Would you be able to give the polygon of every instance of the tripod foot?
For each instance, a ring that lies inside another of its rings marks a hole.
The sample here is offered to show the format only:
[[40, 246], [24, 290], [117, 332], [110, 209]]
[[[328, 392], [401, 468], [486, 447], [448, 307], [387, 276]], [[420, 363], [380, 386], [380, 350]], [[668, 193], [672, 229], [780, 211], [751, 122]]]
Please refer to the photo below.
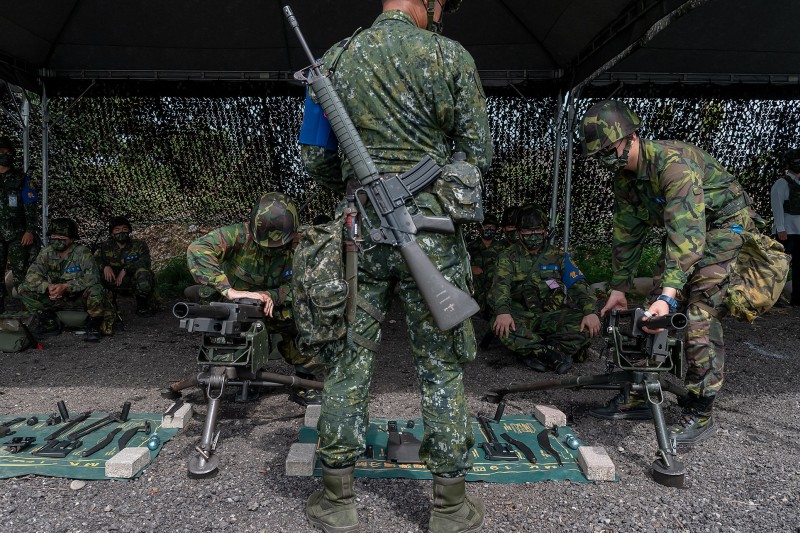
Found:
[[661, 459], [657, 459], [652, 464], [652, 477], [654, 481], [662, 485], [677, 488], [684, 488], [686, 469], [680, 461], [673, 459], [670, 466], [666, 466]]
[[190, 479], [200, 479], [214, 477], [218, 472], [219, 459], [216, 455], [212, 455], [206, 460], [200, 453], [196, 453], [189, 461], [187, 474]]

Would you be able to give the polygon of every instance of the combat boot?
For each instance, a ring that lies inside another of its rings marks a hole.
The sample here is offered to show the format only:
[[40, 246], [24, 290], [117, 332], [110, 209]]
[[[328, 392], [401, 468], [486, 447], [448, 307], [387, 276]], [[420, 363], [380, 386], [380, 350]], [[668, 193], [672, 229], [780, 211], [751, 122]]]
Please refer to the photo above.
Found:
[[635, 392], [627, 393], [623, 391], [602, 406], [593, 408], [589, 410], [590, 415], [600, 419], [613, 420], [652, 420], [652, 414], [651, 408], [641, 395]]
[[308, 499], [306, 507], [306, 513], [309, 523], [327, 533], [346, 533], [359, 531], [359, 522], [355, 503], [354, 482], [354, 467], [336, 468], [330, 468], [323, 464], [322, 469], [323, 474], [322, 478], [324, 489], [313, 493]]
[[669, 431], [669, 437], [675, 441], [677, 447], [690, 447], [715, 435], [716, 429], [711, 408], [714, 398], [705, 397], [701, 398], [691, 396], [685, 400], [682, 417], [678, 424], [671, 427]]
[[93, 317], [89, 316], [86, 320], [85, 327], [85, 334], [84, 341], [89, 342], [98, 342], [101, 340], [102, 336], [100, 329], [102, 321], [102, 317]]
[[483, 525], [485, 513], [485, 508], [482, 502], [476, 497], [472, 497], [466, 494], [466, 485], [464, 476], [449, 478], [433, 475], [433, 489], [434, 493], [433, 504], [428, 529], [432, 533], [455, 533], [479, 531]]
[[571, 357], [563, 354], [551, 348], [547, 348], [542, 354], [542, 358], [551, 370], [560, 375], [569, 371], [573, 365]]
[[137, 296], [135, 297], [136, 303], [136, 308], [135, 312], [137, 316], [144, 317], [150, 317], [154, 315], [153, 311], [152, 306], [146, 297]]
[[48, 336], [59, 335], [62, 331], [62, 325], [55, 313], [48, 311], [44, 311], [36, 315], [36, 325], [32, 331], [32, 335], [37, 339]]

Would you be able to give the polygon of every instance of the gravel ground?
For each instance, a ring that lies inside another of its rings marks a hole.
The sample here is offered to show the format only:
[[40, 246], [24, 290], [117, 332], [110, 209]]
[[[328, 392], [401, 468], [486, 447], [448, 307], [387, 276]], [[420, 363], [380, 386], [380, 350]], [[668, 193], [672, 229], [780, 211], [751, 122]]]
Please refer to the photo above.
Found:
[[[601, 532], [614, 531], [779, 531], [800, 532], [800, 396], [796, 379], [800, 374], [798, 308], [775, 309], [753, 326], [725, 320], [728, 349], [727, 382], [716, 409], [718, 436], [681, 456], [688, 469], [686, 489], [667, 488], [653, 482], [648, 473], [656, 448], [652, 423], [598, 421], [585, 414], [590, 406], [609, 397], [609, 391], [551, 391], [511, 396], [506, 414], [530, 413], [536, 403], [554, 404], [572, 417], [572, 427], [586, 443], [605, 447], [616, 465], [620, 482], [587, 484], [552, 482], [519, 485], [470, 483], [468, 489], [481, 497], [488, 508], [485, 531]], [[80, 490], [72, 490], [68, 479], [33, 477], [0, 480], [0, 521], [7, 532], [148, 531], [311, 531], [304, 516], [304, 501], [320, 480], [283, 476], [285, 457], [302, 424], [304, 409], [288, 401], [284, 391], [274, 392], [247, 406], [226, 402], [221, 412], [220, 473], [214, 479], [194, 480], [186, 477], [186, 463], [199, 439], [205, 408], [200, 391], [189, 392], [187, 399], [200, 403], [194, 421], [166, 446], [141, 477], [134, 481], [90, 481]], [[53, 411], [56, 400], [65, 399], [70, 411], [97, 410], [116, 411], [126, 398], [133, 403], [132, 411], [163, 411], [169, 404], [159, 393], [171, 381], [194, 373], [197, 339], [181, 330], [166, 308], [156, 317], [141, 320], [125, 309], [126, 330], [93, 346], [71, 332], [48, 340], [41, 351], [0, 355], [0, 415]], [[425, 531], [431, 502], [431, 481], [391, 480], [357, 480], [358, 508], [364, 531]], [[394, 312], [389, 319], [372, 389], [371, 415], [378, 417], [419, 417], [417, 392], [402, 319]], [[465, 377], [470, 413], [493, 412], [495, 407], [480, 401], [484, 391], [513, 382], [548, 379], [527, 370], [496, 343], [467, 368]], [[600, 373], [606, 364], [597, 356], [572, 371], [577, 374]], [[677, 420], [679, 413], [668, 394], [667, 422]], [[281, 361], [270, 363], [270, 371], [289, 372]]]

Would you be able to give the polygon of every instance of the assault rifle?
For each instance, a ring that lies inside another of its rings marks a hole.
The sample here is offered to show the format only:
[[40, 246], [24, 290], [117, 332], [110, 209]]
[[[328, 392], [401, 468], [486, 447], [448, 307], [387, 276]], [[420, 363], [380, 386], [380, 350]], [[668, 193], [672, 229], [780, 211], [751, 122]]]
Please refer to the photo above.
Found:
[[[452, 234], [455, 230], [449, 217], [429, 217], [422, 215], [413, 203], [414, 193], [430, 184], [440, 173], [440, 167], [428, 156], [402, 175], [381, 175], [363, 143], [331, 81], [320, 69], [321, 63], [314, 59], [290, 7], [285, 5], [283, 10], [311, 63], [310, 67], [297, 72], [294, 77], [312, 88], [319, 104], [324, 111], [342, 150], [350, 163], [361, 186], [355, 193], [356, 204], [372, 241], [398, 247], [418, 288], [430, 310], [436, 324], [443, 331], [449, 330], [479, 311], [479, 305], [466, 293], [447, 281], [416, 242], [415, 235], [419, 229]], [[379, 219], [379, 225], [373, 225], [367, 216], [362, 196], [366, 197]]]
[[322, 390], [323, 383], [290, 376], [262, 371], [268, 360], [271, 349], [269, 333], [264, 321], [265, 317], [262, 303], [258, 300], [240, 299], [233, 302], [213, 302], [209, 305], [181, 302], [174, 304], [173, 315], [180, 320], [179, 327], [188, 331], [202, 333], [202, 343], [196, 359], [202, 370], [196, 375], [170, 385], [162, 396], [169, 399], [176, 400], [181, 397], [181, 391], [191, 387], [205, 387], [208, 407], [200, 445], [195, 447], [196, 453], [188, 462], [188, 474], [193, 477], [206, 477], [214, 474], [218, 467], [219, 460], [215, 453], [220, 434], [216, 427], [223, 391], [228, 385], [241, 387], [235, 399], [242, 402], [257, 399], [257, 391], [251, 389], [280, 387], [284, 385]]
[[[688, 320], [684, 314], [677, 313], [646, 319], [645, 309], [625, 310], [613, 310], [605, 317], [602, 331], [611, 356], [607, 373], [593, 376], [581, 376], [524, 384], [513, 384], [505, 388], [492, 390], [485, 394], [484, 400], [493, 403], [501, 403], [507, 394], [567, 388], [572, 389], [609, 389], [622, 391], [626, 398], [632, 391], [642, 394], [646, 399], [652, 412], [658, 446], [656, 458], [652, 465], [652, 476], [655, 481], [666, 486], [683, 487], [686, 469], [683, 464], [675, 458], [677, 454], [675, 443], [669, 439], [661, 405], [664, 399], [663, 390], [669, 391], [680, 397], [687, 397], [687, 392], [683, 387], [661, 378], [666, 372], [680, 377], [683, 369], [683, 342], [670, 334], [686, 327]], [[656, 333], [649, 333], [642, 329], [661, 330]]]

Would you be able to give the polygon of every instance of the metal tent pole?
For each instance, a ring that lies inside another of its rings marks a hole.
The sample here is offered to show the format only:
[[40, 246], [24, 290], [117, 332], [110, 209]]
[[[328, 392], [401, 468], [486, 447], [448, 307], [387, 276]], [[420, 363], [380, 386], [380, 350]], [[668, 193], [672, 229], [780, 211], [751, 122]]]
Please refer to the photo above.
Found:
[[568, 109], [567, 118], [567, 147], [565, 177], [565, 210], [563, 236], [564, 248], [565, 254], [569, 249], [570, 222], [571, 208], [571, 185], [573, 165], [573, 154], [575, 115], [575, 99], [577, 95], [575, 91], [570, 91], [567, 98], [567, 105]]
[[23, 131], [23, 169], [26, 174], [28, 173], [30, 166], [30, 103], [24, 90], [23, 92], [23, 104], [22, 109]]
[[555, 225], [558, 199], [560, 180], [560, 164], [561, 142], [561, 125], [563, 120], [564, 108], [564, 100], [560, 91], [559, 93], [558, 100], [558, 108], [556, 114], [556, 118], [553, 130], [554, 132], [554, 157], [551, 200], [550, 215], [550, 220], [549, 227], [551, 231], [551, 243], [554, 236]]
[[48, 166], [49, 162], [48, 158], [49, 138], [49, 104], [46, 91], [46, 86], [42, 83], [41, 107], [42, 121], [42, 189], [41, 193], [42, 209], [42, 241], [45, 246], [48, 241], [48, 215], [49, 211], [48, 200]]

